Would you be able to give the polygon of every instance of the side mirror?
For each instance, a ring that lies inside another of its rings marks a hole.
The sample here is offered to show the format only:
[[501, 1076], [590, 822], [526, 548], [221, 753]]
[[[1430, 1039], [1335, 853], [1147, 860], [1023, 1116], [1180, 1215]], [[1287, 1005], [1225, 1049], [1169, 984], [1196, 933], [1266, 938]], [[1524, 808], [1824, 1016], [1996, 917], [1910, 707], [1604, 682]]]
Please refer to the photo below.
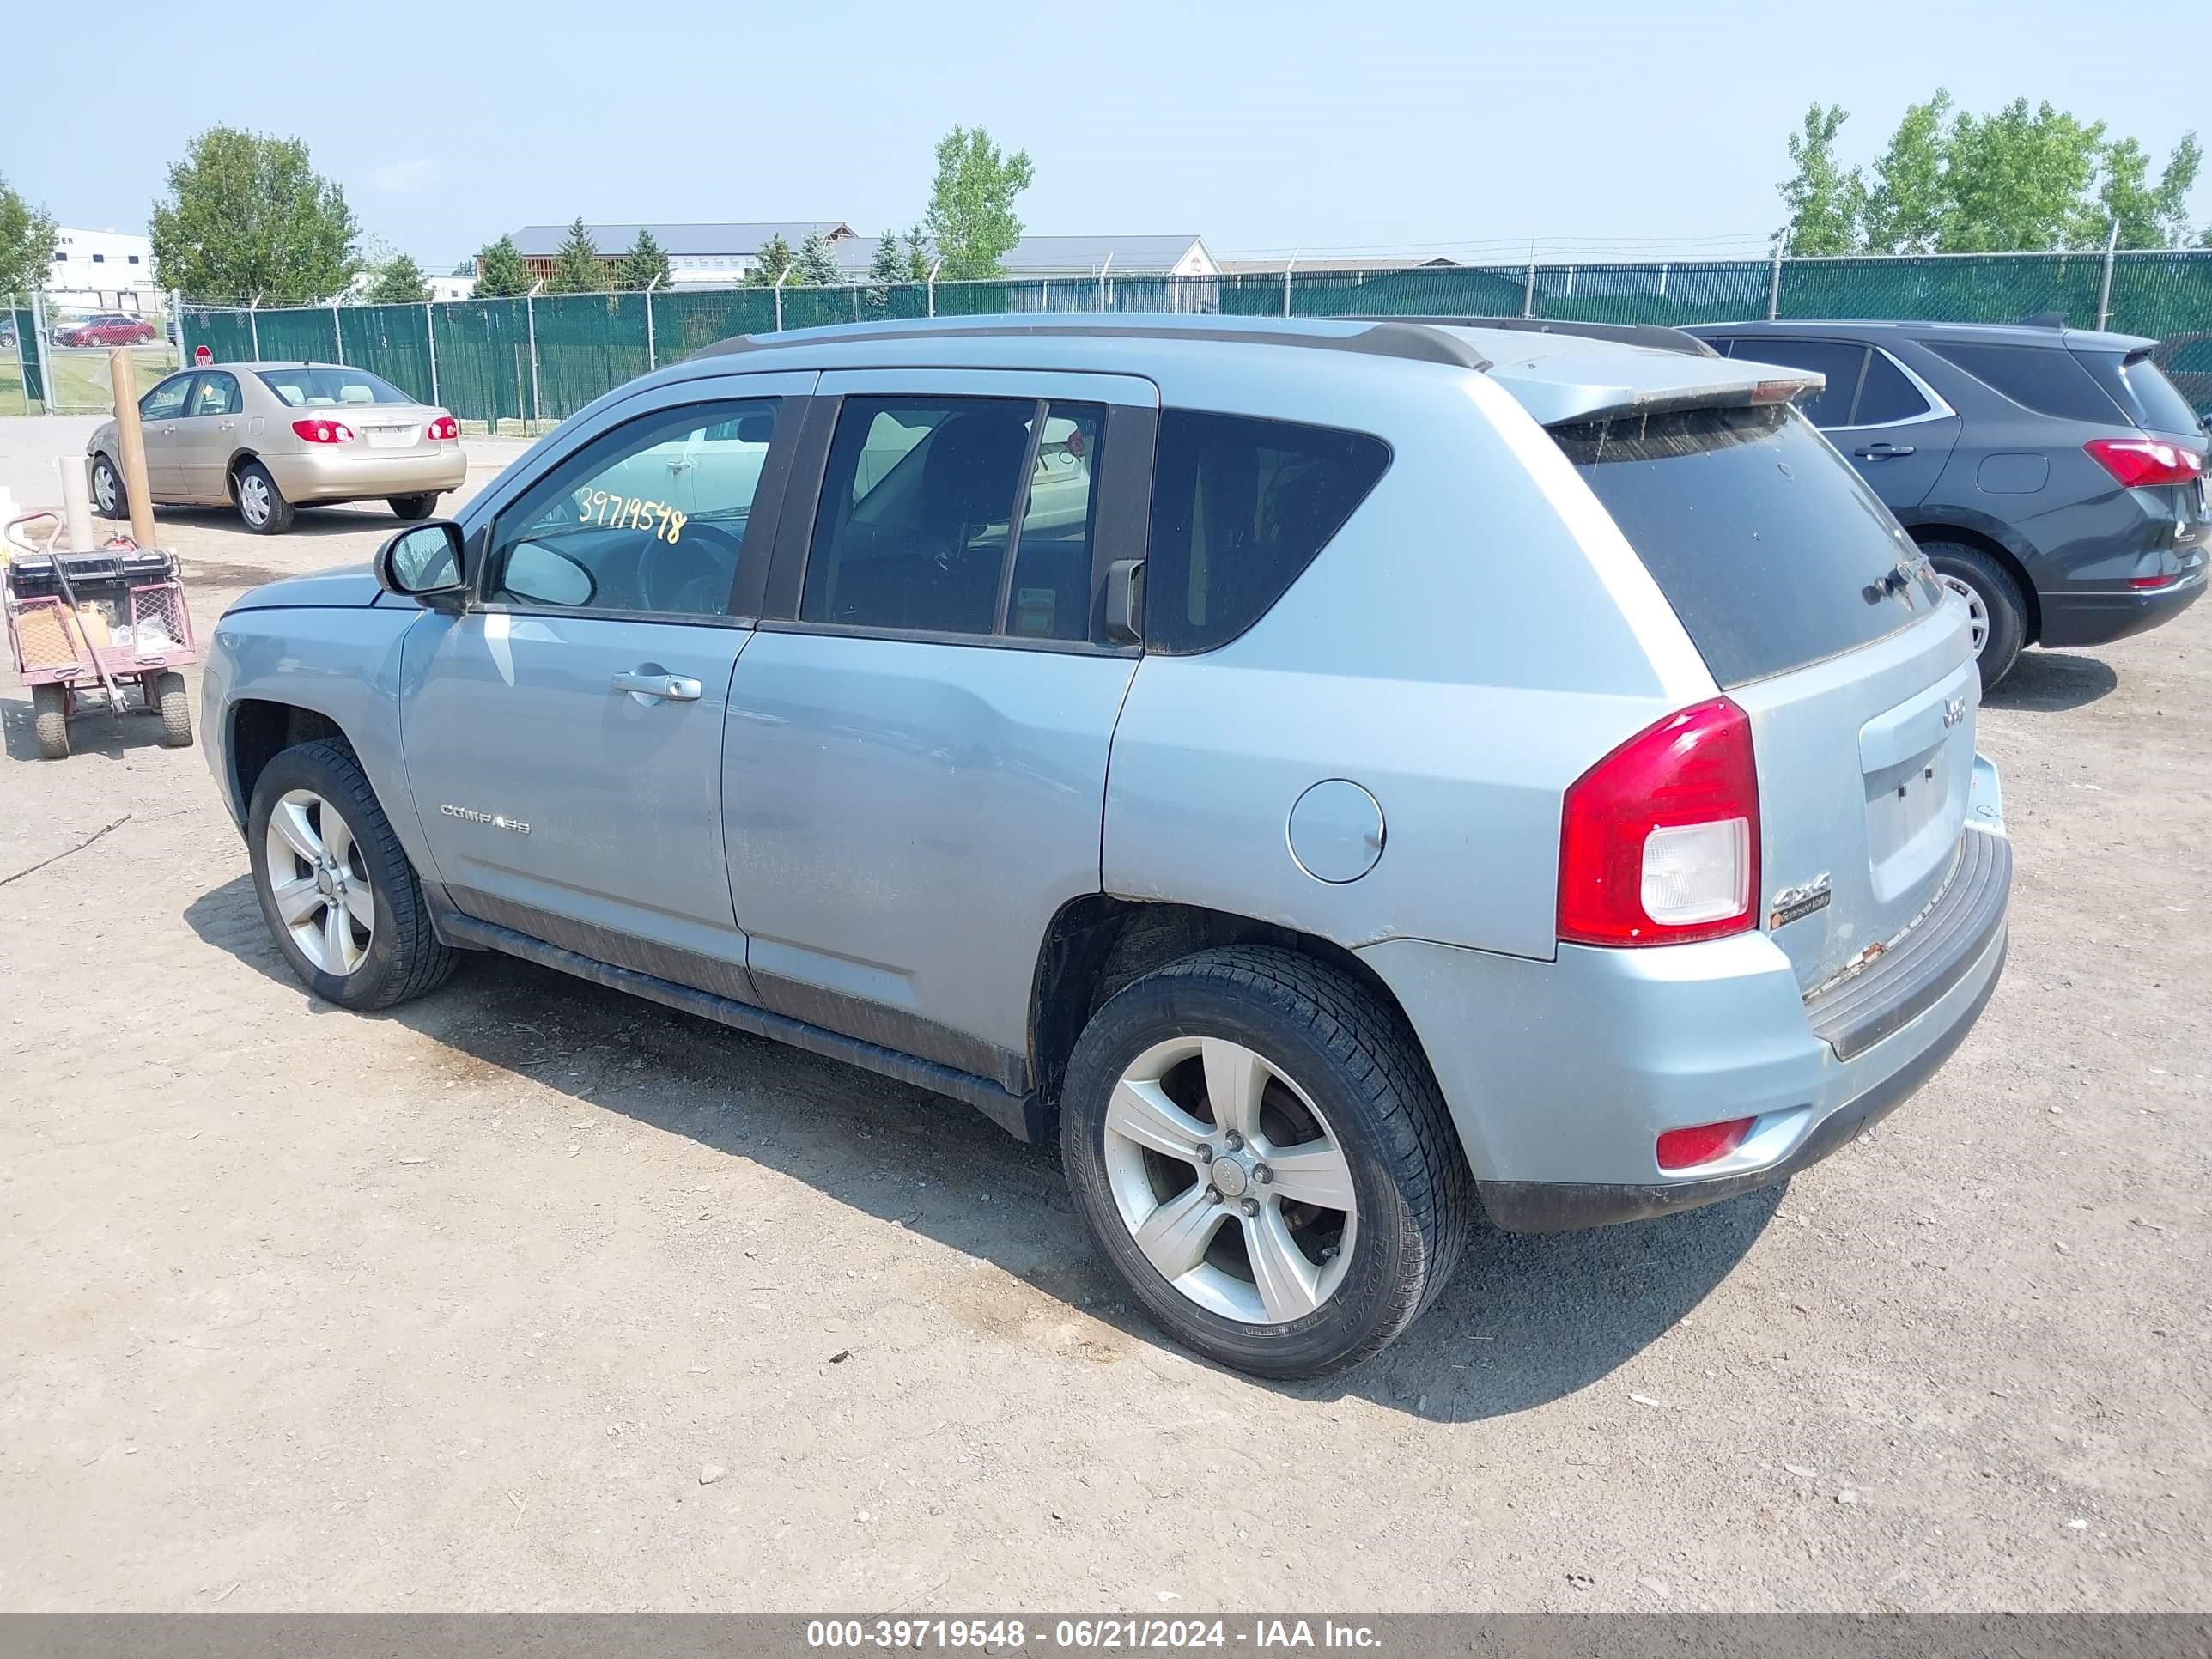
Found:
[[386, 591], [437, 608], [446, 608], [465, 595], [467, 585], [463, 535], [459, 526], [449, 520], [434, 520], [404, 529], [387, 539], [374, 556], [372, 565], [378, 582]]
[[1133, 643], [1142, 640], [1145, 589], [1145, 561], [1127, 559], [1113, 562], [1108, 568], [1104, 599], [1104, 623], [1109, 638], [1115, 643]]

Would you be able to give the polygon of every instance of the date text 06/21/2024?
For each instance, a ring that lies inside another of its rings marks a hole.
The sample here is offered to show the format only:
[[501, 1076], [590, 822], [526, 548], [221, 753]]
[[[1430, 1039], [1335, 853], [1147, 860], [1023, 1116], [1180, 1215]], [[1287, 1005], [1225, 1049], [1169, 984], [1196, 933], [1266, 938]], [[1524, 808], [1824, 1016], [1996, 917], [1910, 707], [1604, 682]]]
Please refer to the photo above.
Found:
[[1262, 1617], [1234, 1622], [1218, 1619], [1104, 1618], [1029, 1621], [1017, 1619], [817, 1620], [808, 1621], [805, 1635], [809, 1649], [944, 1650], [1001, 1650], [1034, 1646], [1058, 1650], [1090, 1650], [1246, 1648], [1259, 1650], [1307, 1649], [1371, 1649], [1378, 1645], [1378, 1634], [1370, 1625]]

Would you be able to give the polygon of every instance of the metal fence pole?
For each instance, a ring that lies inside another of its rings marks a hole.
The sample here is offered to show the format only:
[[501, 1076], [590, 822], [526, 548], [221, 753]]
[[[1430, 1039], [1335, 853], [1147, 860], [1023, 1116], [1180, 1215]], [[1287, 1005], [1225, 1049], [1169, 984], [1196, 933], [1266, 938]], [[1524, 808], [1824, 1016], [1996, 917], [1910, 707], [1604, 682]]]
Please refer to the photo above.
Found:
[[645, 293], [644, 303], [649, 372], [657, 368], [657, 349], [653, 301], [653, 294], [660, 279], [659, 274], [656, 273]]
[[29, 383], [22, 342], [23, 325], [16, 301], [18, 297], [11, 293], [7, 299], [7, 309], [15, 354], [19, 389], [22, 400], [24, 415], [28, 416], [32, 412]]
[[793, 267], [787, 266], [779, 276], [774, 287], [775, 323], [776, 332], [784, 331], [782, 289]]
[[[42, 399], [46, 411], [49, 415], [56, 413], [56, 364], [51, 337], [46, 321], [42, 289], [33, 289], [32, 296], [33, 301], [35, 349], [42, 366]], [[19, 337], [19, 355], [21, 348]]]
[[2100, 331], [2107, 328], [2111, 308], [2111, 294], [2116, 259], [2117, 242], [2120, 227], [2117, 216], [2112, 220], [2104, 259], [2096, 327]]
[[1297, 255], [1294, 254], [1286, 263], [1283, 276], [1283, 289], [1282, 315], [1285, 318], [1291, 316], [1292, 304], [1292, 274]]
[[342, 335], [342, 327], [337, 303], [334, 301], [331, 307], [333, 323], [334, 349], [336, 362], [342, 366], [345, 364]]
[[431, 401], [434, 405], [440, 402], [438, 368], [434, 334], [434, 305], [427, 301], [424, 306], [431, 396]]
[[539, 368], [534, 325], [534, 296], [543, 284], [541, 279], [534, 283], [526, 296], [526, 321], [530, 366], [531, 404], [530, 421], [533, 426], [539, 420]]
[[1778, 241], [1775, 247], [1771, 267], [1766, 312], [1766, 320], [1776, 320], [1778, 314], [1778, 300], [1784, 257], [1784, 246]]
[[249, 324], [251, 347], [254, 359], [259, 361], [261, 357], [258, 328], [258, 308], [260, 294], [257, 293], [249, 305]]
[[1097, 311], [1103, 314], [1109, 308], [1109, 277], [1113, 255], [1110, 250], [1105, 260], [1099, 268], [1097, 277]]
[[926, 280], [927, 315], [933, 319], [935, 314], [934, 305], [934, 289], [938, 274], [943, 264], [940, 258], [932, 264]]
[[1534, 317], [1537, 273], [1537, 266], [1533, 258], [1528, 264], [1524, 292], [1524, 303], [1522, 315], [1525, 318]]

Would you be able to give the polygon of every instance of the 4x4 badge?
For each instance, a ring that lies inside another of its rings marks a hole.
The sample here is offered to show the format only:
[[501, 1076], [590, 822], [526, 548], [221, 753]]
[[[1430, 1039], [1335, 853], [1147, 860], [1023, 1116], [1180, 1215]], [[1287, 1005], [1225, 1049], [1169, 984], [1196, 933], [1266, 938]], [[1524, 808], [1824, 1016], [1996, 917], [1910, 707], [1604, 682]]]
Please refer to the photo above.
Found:
[[1823, 872], [1807, 882], [1779, 889], [1771, 899], [1768, 924], [1770, 932], [1829, 906], [1832, 897], [1830, 873]]

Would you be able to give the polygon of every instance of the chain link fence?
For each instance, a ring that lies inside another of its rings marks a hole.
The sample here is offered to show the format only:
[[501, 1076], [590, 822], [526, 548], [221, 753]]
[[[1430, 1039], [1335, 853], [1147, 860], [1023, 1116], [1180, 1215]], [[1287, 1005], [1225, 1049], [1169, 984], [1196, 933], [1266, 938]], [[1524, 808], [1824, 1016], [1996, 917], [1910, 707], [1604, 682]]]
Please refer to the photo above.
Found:
[[1408, 268], [1375, 271], [1289, 269], [1202, 277], [1095, 274], [974, 283], [694, 289], [477, 300], [426, 305], [229, 309], [187, 306], [181, 319], [185, 355], [205, 344], [214, 360], [303, 359], [362, 366], [490, 431], [532, 431], [560, 421], [629, 379], [737, 335], [854, 321], [1044, 313], [1165, 313], [1253, 316], [1531, 316], [1576, 321], [1684, 325], [1769, 318], [2014, 322], [2057, 314], [2075, 327], [2101, 326], [2160, 339], [2159, 359], [2199, 411], [2212, 411], [2212, 250]]
[[131, 349], [138, 385], [145, 388], [178, 367], [174, 309], [131, 295], [133, 308], [100, 312], [79, 304], [62, 305], [48, 294], [0, 296], [0, 414], [106, 414], [114, 406], [108, 353], [118, 345]]

